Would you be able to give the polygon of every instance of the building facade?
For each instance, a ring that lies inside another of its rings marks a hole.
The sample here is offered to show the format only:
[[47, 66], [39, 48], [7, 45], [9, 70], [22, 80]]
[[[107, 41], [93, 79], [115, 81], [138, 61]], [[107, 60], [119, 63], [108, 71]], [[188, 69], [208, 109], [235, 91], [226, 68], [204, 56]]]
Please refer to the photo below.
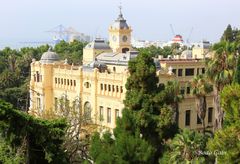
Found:
[[[127, 23], [121, 12], [118, 17], [109, 28], [109, 45], [103, 40], [98, 38], [86, 45], [83, 51], [83, 65], [79, 66], [68, 64], [67, 60], [61, 61], [56, 53], [51, 51], [45, 52], [42, 56], [40, 61], [33, 60], [31, 64], [30, 99], [30, 104], [29, 113], [33, 115], [40, 116], [47, 115], [51, 113], [57, 113], [66, 107], [66, 104], [78, 113], [83, 114], [90, 119], [93, 124], [112, 129], [116, 126], [116, 118], [121, 116], [122, 110], [124, 107], [123, 101], [126, 93], [125, 85], [129, 75], [128, 70], [128, 61], [136, 57], [139, 53], [133, 50], [131, 43], [131, 35], [132, 29]], [[158, 69], [157, 73], [161, 83], [166, 83], [170, 80], [178, 80], [181, 84], [181, 91], [186, 97], [180, 104], [179, 127], [195, 129], [201, 127], [197, 118], [196, 106], [194, 97], [190, 93], [190, 89], [189, 82], [195, 75], [204, 73], [204, 61], [201, 59], [194, 59], [180, 56], [179, 58], [167, 59], [160, 58], [156, 61]], [[206, 119], [206, 125], [211, 126], [214, 111], [212, 107], [212, 95], [207, 98], [208, 105], [208, 113]], [[65, 103], [61, 105], [60, 100]]]

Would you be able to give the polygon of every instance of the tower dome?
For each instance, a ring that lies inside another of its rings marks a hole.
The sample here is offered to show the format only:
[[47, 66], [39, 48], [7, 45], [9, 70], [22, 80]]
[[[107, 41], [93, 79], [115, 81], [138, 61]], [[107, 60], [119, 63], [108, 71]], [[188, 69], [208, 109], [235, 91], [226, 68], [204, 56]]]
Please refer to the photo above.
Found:
[[40, 62], [43, 64], [48, 64], [53, 63], [57, 61], [59, 61], [59, 57], [57, 53], [51, 51], [51, 50], [50, 48], [47, 52], [43, 53], [43, 56], [42, 54]]
[[120, 11], [119, 16], [118, 17], [111, 26], [112, 28], [119, 29], [129, 29], [129, 27], [127, 23], [126, 22], [126, 21], [123, 17], [123, 15], [121, 11], [121, 6], [119, 7]]

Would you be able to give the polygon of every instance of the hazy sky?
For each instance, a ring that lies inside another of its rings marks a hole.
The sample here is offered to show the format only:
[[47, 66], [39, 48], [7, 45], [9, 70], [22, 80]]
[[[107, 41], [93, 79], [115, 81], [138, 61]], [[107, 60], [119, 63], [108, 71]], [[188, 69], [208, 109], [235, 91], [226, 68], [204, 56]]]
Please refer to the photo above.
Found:
[[[0, 46], [13, 45], [20, 42], [37, 41], [47, 41], [51, 40], [51, 34], [45, 32], [60, 24], [73, 27], [80, 32], [95, 36], [107, 37], [107, 27], [118, 17], [118, 7], [120, 0], [0, 0]], [[189, 40], [193, 42], [205, 39], [212, 41], [217, 41], [228, 24], [240, 28], [240, 0], [122, 0], [123, 14], [127, 20], [128, 24], [132, 26], [133, 30], [133, 37], [140, 39], [169, 41], [173, 36], [169, 24], [173, 25], [175, 33], [180, 33], [186, 40], [193, 26], [194, 29]]]

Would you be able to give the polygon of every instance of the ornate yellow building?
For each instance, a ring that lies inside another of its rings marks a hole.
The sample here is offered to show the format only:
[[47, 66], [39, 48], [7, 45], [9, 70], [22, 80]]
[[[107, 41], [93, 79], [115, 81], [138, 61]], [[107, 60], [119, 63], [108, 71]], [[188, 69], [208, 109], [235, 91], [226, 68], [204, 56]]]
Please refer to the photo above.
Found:
[[[67, 105], [74, 107], [72, 109], [79, 113], [83, 109], [82, 111], [85, 116], [92, 120], [92, 123], [113, 129], [115, 126], [116, 117], [121, 117], [122, 110], [124, 106], [123, 101], [126, 93], [125, 84], [129, 75], [128, 70], [128, 61], [137, 56], [138, 52], [133, 50], [131, 46], [131, 35], [132, 29], [127, 23], [121, 12], [118, 17], [109, 28], [109, 45], [103, 39], [96, 39], [85, 47], [83, 51], [83, 65], [79, 66], [68, 64], [67, 60], [60, 62], [58, 55], [54, 52], [48, 51], [43, 54], [40, 61], [33, 60], [31, 64], [30, 98], [31, 100], [29, 113], [40, 116], [44, 113], [57, 113]], [[188, 83], [195, 75], [204, 73], [204, 63], [202, 59], [194, 59], [188, 56], [188, 53], [180, 57], [171, 59], [171, 58], [166, 59], [160, 58], [156, 60], [157, 72], [161, 83], [165, 83], [170, 80], [178, 80], [181, 84], [181, 91], [186, 97], [180, 105], [179, 126], [181, 128], [187, 127], [193, 129], [201, 127], [201, 124], [197, 120], [197, 116], [194, 97], [189, 94], [191, 89]], [[212, 98], [210, 95], [207, 100], [209, 105], [205, 124], [211, 126], [213, 114], [212, 103]], [[59, 100], [63, 100], [65, 105], [59, 105]], [[201, 54], [196, 56], [201, 56]]]

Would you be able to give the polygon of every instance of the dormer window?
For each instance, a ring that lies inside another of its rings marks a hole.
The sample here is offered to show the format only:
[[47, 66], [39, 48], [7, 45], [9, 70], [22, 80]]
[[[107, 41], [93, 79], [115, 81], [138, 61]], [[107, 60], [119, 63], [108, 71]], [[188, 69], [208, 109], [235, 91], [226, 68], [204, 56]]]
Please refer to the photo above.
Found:
[[86, 88], [90, 88], [91, 86], [92, 85], [88, 82], [85, 82], [84, 85]]

